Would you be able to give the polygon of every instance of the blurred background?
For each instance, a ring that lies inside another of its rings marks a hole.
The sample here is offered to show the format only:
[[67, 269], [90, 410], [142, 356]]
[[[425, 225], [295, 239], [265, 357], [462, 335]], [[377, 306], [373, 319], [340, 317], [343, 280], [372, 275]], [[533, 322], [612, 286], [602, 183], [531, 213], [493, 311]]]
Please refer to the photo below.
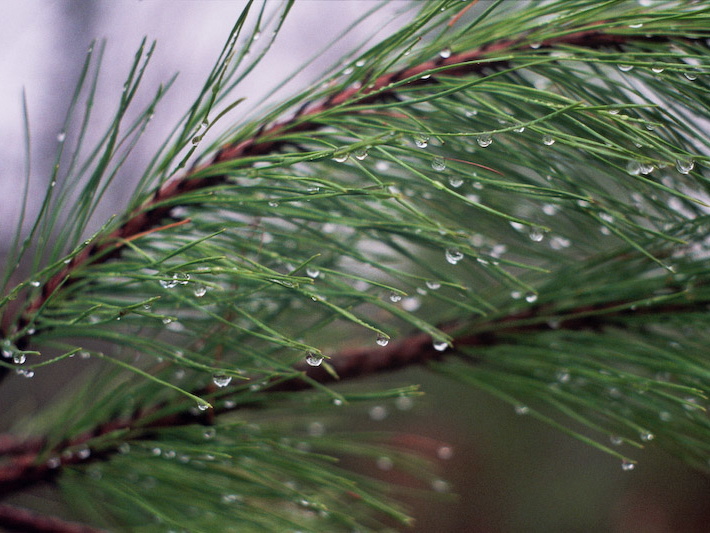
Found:
[[[640, 461], [633, 472], [622, 472], [619, 461], [521, 415], [499, 401], [418, 369], [378, 378], [388, 386], [420, 383], [427, 395], [412, 404], [388, 404], [385, 419], [373, 421], [366, 410], [351, 413], [362, 429], [402, 432], [402, 441], [433, 456], [442, 481], [429, 496], [407, 498], [417, 522], [411, 531], [422, 532], [710, 532], [710, 478], [691, 470], [654, 447], [631, 454]], [[13, 234], [21, 207], [25, 162], [22, 104], [23, 87], [26, 95], [30, 118], [32, 179], [28, 220], [35, 214], [49, 178], [65, 113], [89, 45], [94, 38], [108, 40], [94, 114], [97, 133], [106, 127], [117, 105], [126, 73], [143, 36], [159, 41], [140, 93], [146, 103], [160, 83], [179, 71], [178, 79], [158, 109], [149, 129], [107, 197], [96, 226], [126, 205], [133, 182], [200, 89], [245, 2], [234, 0], [27, 0], [0, 3], [0, 178], [0, 255]], [[234, 122], [253, 110], [262, 96], [307, 59], [322, 51], [315, 61], [295, 75], [270, 101], [277, 101], [315, 80], [345, 54], [375, 34], [383, 35], [406, 19], [396, 17], [409, 3], [397, 0], [388, 2], [378, 19], [378, 27], [358, 27], [333, 46], [327, 45], [376, 3], [368, 0], [298, 0], [271, 52], [236, 91], [233, 98], [248, 98], [230, 116]], [[65, 381], [45, 371], [30, 382], [14, 376], [0, 393], [0, 406], [21, 398], [31, 410], [58, 390], [56, 383]], [[371, 473], [384, 479], [399, 480], [397, 471], [373, 468]], [[426, 443], [435, 441], [450, 445], [448, 453]], [[0, 414], [0, 431], [8, 426], [7, 417]]]

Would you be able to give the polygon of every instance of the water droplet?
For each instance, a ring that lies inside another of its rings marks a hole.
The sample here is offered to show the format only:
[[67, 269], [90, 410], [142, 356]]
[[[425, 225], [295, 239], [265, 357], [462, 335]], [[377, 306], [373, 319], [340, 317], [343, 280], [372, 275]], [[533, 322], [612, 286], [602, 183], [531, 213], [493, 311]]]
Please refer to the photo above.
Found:
[[425, 74], [420, 77], [420, 79], [425, 80], [430, 78], [431, 76], [431, 74]]
[[629, 25], [629, 28], [636, 29], [643, 27], [643, 23], [634, 23]]
[[441, 171], [445, 170], [446, 166], [446, 163], [443, 157], [436, 157], [432, 160], [431, 164], [432, 168], [436, 171]]
[[14, 363], [18, 365], [23, 365], [26, 361], [26, 355], [23, 353], [15, 353], [12, 358]]
[[631, 471], [635, 468], [635, 464], [626, 460], [622, 460], [622, 462], [621, 467], [623, 471]]
[[162, 450], [158, 447], [154, 447], [151, 451], [154, 456], [159, 456], [162, 454]]
[[455, 265], [464, 258], [464, 254], [456, 248], [446, 248], [445, 255], [446, 261], [453, 265]]
[[694, 168], [694, 161], [690, 159], [677, 159], [676, 162], [676, 169], [682, 174], [688, 175]]
[[414, 137], [414, 142], [417, 147], [421, 148], [425, 148], [428, 146], [429, 136], [424, 134], [420, 134]]
[[64, 142], [66, 138], [66, 132], [62, 131], [61, 132], [57, 134], [57, 141], [60, 143]]
[[343, 153], [338, 153], [333, 155], [333, 160], [339, 163], [342, 163], [348, 160], [349, 156], [349, 153], [345, 152], [341, 152]]
[[654, 439], [655, 437], [656, 436], [652, 433], [648, 432], [642, 432], [640, 435], [641, 440], [647, 442], [648, 442]]
[[450, 489], [449, 483], [443, 480], [439, 479], [432, 481], [432, 489], [437, 492], [441, 493], [448, 492]]
[[387, 346], [389, 342], [390, 338], [389, 337], [381, 333], [377, 335], [376, 342], [379, 346]]
[[627, 161], [626, 170], [630, 175], [639, 175], [641, 172], [641, 165], [638, 161], [634, 160], [632, 160], [628, 162]]
[[130, 452], [131, 447], [129, 443], [128, 442], [124, 442], [118, 446], [118, 452], [122, 454], [126, 454]]
[[448, 460], [452, 458], [453, 456], [453, 448], [447, 445], [443, 445], [437, 449], [437, 457], [440, 459], [444, 460]]
[[402, 295], [399, 293], [392, 291], [389, 296], [390, 301], [392, 301], [394, 303], [400, 302], [402, 299]]
[[565, 369], [560, 369], [556, 374], [556, 378], [558, 382], [563, 383], [569, 383], [571, 376], [569, 370]]
[[309, 423], [307, 430], [309, 435], [314, 437], [323, 436], [326, 431], [325, 425], [323, 423], [316, 421]]
[[208, 408], [209, 410], [210, 405], [206, 403], [199, 403], [198, 402], [197, 407], [199, 410], [200, 411], [206, 411]]
[[413, 398], [406, 396], [399, 396], [395, 401], [395, 405], [398, 410], [405, 411], [409, 410], [413, 407], [414, 403]]
[[516, 133], [523, 133], [525, 130], [525, 126], [521, 126], [515, 128], [512, 130]]
[[393, 461], [389, 457], [383, 456], [379, 457], [376, 461], [377, 468], [384, 471], [388, 471], [392, 469], [394, 465]]
[[317, 353], [313, 352], [307, 352], [305, 359], [307, 364], [314, 367], [320, 366], [323, 360], [323, 356]]
[[80, 459], [83, 460], [89, 458], [91, 454], [91, 451], [89, 447], [86, 446], [81, 448], [76, 452], [76, 456]]
[[353, 154], [356, 159], [361, 161], [368, 157], [368, 152], [366, 148], [359, 148], [354, 151]]
[[271, 200], [273, 201], [269, 201], [268, 204], [270, 207], [275, 208], [279, 206], [278, 202]]
[[40, 282], [38, 281], [30, 281], [30, 285], [33, 287], [38, 287], [40, 286]]
[[516, 414], [519, 415], [525, 415], [529, 413], [529, 407], [521, 404], [520, 405], [516, 405], [514, 408]]
[[659, 64], [655, 64], [653, 65], [652, 65], [651, 69], [654, 73], [659, 74], [663, 72], [664, 71], [664, 67]]
[[231, 504], [242, 501], [242, 497], [236, 494], [225, 494], [221, 496], [221, 502], [224, 504]]
[[448, 48], [445, 48], [439, 52], [439, 56], [444, 59], [446, 59], [450, 57], [452, 53], [451, 49], [447, 47]]
[[421, 300], [415, 296], [410, 297], [402, 299], [402, 307], [405, 311], [412, 312], [418, 310], [421, 306]]
[[199, 298], [203, 297], [206, 293], [207, 292], [207, 288], [205, 285], [199, 284], [195, 287], [194, 291], [194, 295]]
[[320, 272], [317, 268], [311, 267], [307, 267], [306, 270], [306, 274], [310, 277], [314, 279], [319, 277], [320, 273]]
[[426, 286], [431, 290], [437, 290], [441, 287], [441, 283], [437, 281], [429, 280], [427, 281], [426, 282]]
[[537, 301], [538, 297], [538, 295], [532, 292], [530, 292], [525, 295], [525, 300], [529, 303], [533, 303]]
[[382, 421], [387, 417], [388, 413], [387, 408], [383, 406], [378, 405], [373, 407], [369, 410], [369, 415], [372, 420], [377, 421]]
[[58, 468], [61, 464], [61, 459], [56, 456], [52, 456], [54, 457], [50, 457], [47, 461], [46, 464], [49, 469], [54, 469]]
[[450, 185], [454, 188], [460, 188], [464, 181], [462, 178], [458, 177], [450, 177], [448, 181]]
[[631, 71], [634, 67], [633, 65], [621, 64], [619, 64], [618, 67], [619, 70], [623, 72], [627, 72]]
[[683, 73], [687, 80], [688, 79], [690, 81], [695, 81], [697, 78], [697, 74], [691, 71], [687, 71]]
[[492, 138], [490, 134], [482, 134], [476, 137], [476, 139], [479, 146], [484, 147], [484, 148], [489, 146], [493, 142]]
[[532, 229], [531, 229], [529, 233], [529, 237], [532, 241], [536, 242], [540, 242], [544, 239], [544, 234], [540, 229], [534, 228]]
[[448, 343], [445, 341], [433, 341], [433, 346], [435, 350], [440, 352], [445, 351], [448, 347]]
[[232, 377], [227, 375], [221, 374], [215, 374], [212, 379], [213, 383], [220, 388], [225, 387], [232, 381]]

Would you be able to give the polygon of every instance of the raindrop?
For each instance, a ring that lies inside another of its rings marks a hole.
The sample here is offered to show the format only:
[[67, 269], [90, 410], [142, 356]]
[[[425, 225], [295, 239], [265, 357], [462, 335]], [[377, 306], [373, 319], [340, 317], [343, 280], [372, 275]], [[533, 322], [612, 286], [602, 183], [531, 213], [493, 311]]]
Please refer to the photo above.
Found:
[[398, 410], [405, 411], [409, 410], [413, 407], [414, 403], [413, 398], [406, 396], [399, 396], [395, 401], [395, 405]]
[[17, 353], [13, 355], [13, 363], [14, 363], [18, 365], [23, 365], [26, 361], [26, 355], [23, 353]]
[[316, 421], [310, 423], [307, 430], [309, 435], [314, 437], [323, 436], [325, 433], [325, 427], [323, 423]]
[[406, 311], [413, 312], [419, 309], [421, 305], [421, 300], [417, 297], [414, 296], [403, 299], [402, 304], [402, 308]]
[[333, 399], [333, 404], [336, 406], [342, 406], [344, 401], [338, 398], [334, 398], [336, 399]]
[[323, 360], [323, 356], [314, 352], [308, 352], [305, 359], [307, 364], [314, 367], [319, 366], [320, 366]]
[[666, 411], [662, 411], [659, 413], [659, 417], [661, 421], [667, 422], [671, 420], [672, 418], [672, 416], [670, 412]]
[[312, 267], [307, 267], [306, 272], [306, 274], [310, 277], [314, 279], [319, 277], [320, 273], [321, 272], [317, 269]]
[[460, 188], [464, 181], [462, 178], [458, 177], [450, 177], [448, 181], [450, 185], [454, 188]]
[[631, 471], [635, 468], [635, 464], [626, 460], [622, 460], [622, 462], [621, 467], [623, 471]]
[[268, 205], [273, 208], [278, 207], [278, 202], [274, 201], [270, 201], [269, 200]]
[[204, 285], [200, 284], [195, 287], [194, 291], [194, 295], [199, 298], [203, 297], [206, 293], [208, 288]]
[[446, 163], [443, 157], [436, 157], [432, 160], [431, 164], [432, 168], [436, 171], [441, 171], [445, 170], [446, 166]]
[[366, 148], [359, 148], [354, 151], [353, 154], [356, 159], [361, 161], [365, 159], [368, 155], [368, 152]]
[[439, 447], [437, 451], [437, 455], [439, 459], [446, 460], [451, 459], [453, 456], [453, 448], [447, 445], [443, 446]]
[[643, 27], [643, 23], [634, 23], [629, 25], [629, 28], [636, 29]]
[[687, 71], [683, 73], [686, 78], [690, 81], [695, 81], [697, 78], [697, 74], [693, 72], [689, 71]]
[[547, 145], [549, 146], [554, 144], [555, 143], [555, 139], [552, 136], [548, 135], [544, 135], [543, 138], [543, 144]]
[[46, 463], [47, 467], [50, 469], [54, 469], [58, 468], [61, 464], [61, 460], [59, 457], [55, 456], [50, 458], [49, 458]]
[[659, 74], [663, 72], [664, 71], [664, 67], [659, 64], [654, 64], [651, 68], [651, 69], [654, 73]]
[[455, 265], [464, 258], [464, 254], [456, 248], [446, 248], [445, 255], [446, 261], [453, 265]]
[[648, 442], [654, 439], [655, 437], [655, 435], [649, 432], [642, 432], [640, 435], [641, 440], [647, 442]]
[[538, 297], [538, 295], [532, 292], [526, 294], [525, 299], [528, 303], [533, 303], [537, 301]]
[[420, 79], [425, 80], [430, 78], [431, 76], [431, 74], [425, 74], [420, 77]]
[[525, 415], [529, 413], [529, 407], [521, 404], [520, 405], [516, 405], [514, 409], [516, 414], [519, 415]]
[[447, 349], [449, 344], [445, 341], [435, 341], [433, 344], [434, 349], [437, 351], [441, 352]]
[[198, 403], [197, 407], [200, 411], [204, 411], [208, 409], [210, 406], [209, 404], [205, 403]]
[[437, 281], [429, 280], [427, 281], [426, 282], [426, 286], [431, 290], [436, 290], [440, 288], [441, 287], [441, 283]]
[[432, 481], [432, 487], [434, 491], [441, 493], [448, 492], [450, 488], [449, 483], [443, 480], [439, 479]]
[[241, 497], [239, 495], [235, 494], [223, 494], [221, 498], [221, 502], [225, 504], [230, 504], [235, 503], [241, 501]]
[[542, 208], [543, 213], [549, 216], [553, 216], [556, 215], [560, 207], [554, 204], [544, 204]]
[[626, 171], [631, 175], [639, 175], [641, 172], [641, 165], [638, 161], [634, 160], [632, 160], [627, 163], [626, 167]]
[[390, 293], [389, 297], [390, 301], [391, 301], [394, 303], [400, 302], [402, 299], [402, 295], [393, 291], [393, 292]]
[[232, 381], [232, 377], [227, 375], [221, 374], [215, 374], [212, 379], [213, 383], [218, 387], [223, 388], [221, 387], [226, 387]]
[[447, 47], [439, 52], [439, 56], [444, 59], [446, 59], [450, 57], [452, 53], [451, 49]]
[[516, 133], [523, 133], [525, 130], [525, 126], [521, 126], [515, 128], [512, 130]]
[[89, 447], [83, 447], [77, 451], [76, 456], [80, 459], [86, 459], [91, 455], [91, 451]]
[[694, 167], [694, 161], [690, 159], [677, 159], [676, 162], [676, 168], [680, 173], [685, 175], [689, 174]]
[[556, 374], [556, 379], [561, 383], [569, 383], [571, 376], [569, 370], [565, 369], [560, 369]]
[[346, 151], [342, 153], [334, 154], [333, 158], [332, 159], [337, 162], [340, 163], [346, 162], [349, 157], [349, 155]]
[[383, 334], [379, 333], [377, 336], [376, 340], [376, 344], [380, 346], [386, 346], [389, 342], [390, 338], [387, 336]]
[[632, 70], [634, 68], [633, 65], [621, 64], [619, 66], [618, 64], [618, 69], [623, 72], [628, 72]]
[[57, 141], [61, 143], [65, 141], [66, 137], [66, 132], [62, 131], [61, 132], [57, 134]]
[[476, 139], [479, 146], [484, 147], [484, 148], [489, 146], [493, 142], [490, 134], [482, 134], [476, 137]]
[[536, 228], [533, 228], [529, 233], [529, 237], [532, 241], [536, 242], [540, 242], [542, 241], [544, 237], [544, 233], [540, 230]]
[[654, 166], [650, 164], [645, 163], [641, 163], [640, 168], [640, 170], [641, 174], [646, 175], [650, 174], [654, 169]]
[[130, 444], [127, 442], [125, 442], [118, 446], [118, 452], [122, 454], [126, 454], [130, 452], [130, 448], [131, 448]]
[[369, 415], [372, 420], [377, 421], [382, 421], [387, 417], [388, 413], [387, 408], [383, 406], [378, 405], [373, 407], [369, 410]]
[[392, 469], [394, 465], [393, 466], [393, 461], [389, 457], [384, 456], [380, 457], [376, 460], [376, 462], [377, 468], [384, 471], [388, 471]]
[[472, 116], [476, 116], [478, 113], [478, 111], [474, 109], [473, 110], [469, 110], [465, 111], [465, 113], [466, 117], [471, 118]]
[[40, 282], [38, 281], [30, 281], [30, 285], [33, 287], [38, 287], [40, 286]]
[[616, 446], [620, 446], [623, 442], [623, 438], [619, 436], [615, 435], [610, 435], [609, 439], [612, 445]]
[[420, 148], [425, 148], [428, 146], [429, 136], [424, 134], [418, 134], [414, 139], [415, 145]]

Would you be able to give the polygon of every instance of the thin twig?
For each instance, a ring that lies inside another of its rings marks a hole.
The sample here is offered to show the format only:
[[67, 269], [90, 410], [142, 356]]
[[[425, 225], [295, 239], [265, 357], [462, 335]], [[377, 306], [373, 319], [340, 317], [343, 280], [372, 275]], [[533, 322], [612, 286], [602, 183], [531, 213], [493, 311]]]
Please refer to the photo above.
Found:
[[99, 533], [103, 531], [86, 525], [62, 520], [56, 517], [50, 517], [41, 515], [31, 511], [10, 505], [0, 504], [0, 527], [2, 527], [2, 531], [16, 531], [22, 533]]

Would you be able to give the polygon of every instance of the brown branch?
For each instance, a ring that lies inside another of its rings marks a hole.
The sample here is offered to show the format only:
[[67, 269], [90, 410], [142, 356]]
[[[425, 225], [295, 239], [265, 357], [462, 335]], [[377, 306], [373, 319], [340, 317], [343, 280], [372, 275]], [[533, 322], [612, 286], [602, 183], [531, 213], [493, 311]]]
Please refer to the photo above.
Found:
[[38, 514], [28, 510], [8, 505], [0, 504], [0, 526], [2, 526], [2, 531], [16, 531], [22, 533], [99, 533], [103, 531], [86, 525], [65, 521], [55, 517], [49, 517]]

